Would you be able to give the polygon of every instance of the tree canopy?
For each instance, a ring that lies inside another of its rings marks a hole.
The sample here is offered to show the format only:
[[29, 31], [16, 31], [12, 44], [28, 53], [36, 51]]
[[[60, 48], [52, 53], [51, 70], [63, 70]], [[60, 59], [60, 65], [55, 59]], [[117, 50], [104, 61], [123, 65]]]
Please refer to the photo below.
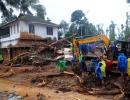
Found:
[[97, 33], [96, 27], [91, 23], [90, 23], [86, 17], [85, 13], [81, 10], [74, 10], [76, 11], [72, 12], [71, 16], [71, 20], [72, 24], [71, 23], [69, 31], [72, 35], [72, 33], [78, 33], [78, 36], [91, 35], [93, 35]]
[[0, 0], [0, 9], [4, 17], [5, 16], [9, 16], [9, 11], [7, 10], [8, 6], [11, 7], [15, 8], [20, 9], [20, 12], [23, 13], [31, 13], [29, 9], [30, 6], [31, 8], [31, 6], [36, 4], [37, 2], [38, 4], [38, 0]]
[[71, 22], [76, 22], [78, 25], [82, 19], [85, 15], [82, 11], [83, 10], [75, 10], [71, 15]]
[[45, 19], [46, 11], [45, 7], [42, 5], [37, 3], [39, 3], [39, 0], [0, 0], [0, 10], [2, 13], [2, 17], [1, 15], [2, 21], [3, 22], [7, 22], [17, 17], [16, 16], [15, 14], [14, 16], [13, 10], [16, 9], [17, 9], [17, 11], [23, 14], [26, 14], [33, 15], [31, 8], [32, 9], [36, 11], [36, 16], [40, 17], [41, 18]]
[[69, 29], [69, 25], [66, 21], [62, 20], [59, 25], [59, 33], [58, 34], [60, 39], [62, 35], [64, 37], [67, 33]]
[[111, 24], [109, 26], [109, 37], [111, 41], [114, 41], [115, 39], [116, 34], [115, 33], [115, 29], [116, 25], [113, 20], [112, 22], [111, 20]]
[[36, 9], [36, 16], [41, 17], [39, 18], [45, 19], [46, 11], [45, 7], [43, 5], [39, 4], [38, 5], [34, 5], [33, 8], [35, 11]]
[[127, 0], [127, 3], [130, 3], [130, 0]]
[[18, 17], [14, 14], [13, 13], [13, 9], [11, 8], [9, 8], [8, 12], [9, 16], [2, 16], [4, 15], [1, 16], [2, 20], [2, 23], [5, 23], [13, 20], [17, 18]]

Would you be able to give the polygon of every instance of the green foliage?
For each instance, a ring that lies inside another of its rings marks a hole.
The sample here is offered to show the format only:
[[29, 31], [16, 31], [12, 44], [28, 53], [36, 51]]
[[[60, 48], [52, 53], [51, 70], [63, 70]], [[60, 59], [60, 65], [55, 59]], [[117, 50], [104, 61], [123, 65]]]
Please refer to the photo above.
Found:
[[13, 20], [17, 18], [17, 16], [13, 14], [13, 9], [11, 8], [7, 11], [9, 12], [9, 16], [2, 16], [4, 15], [1, 16], [2, 20], [2, 23], [5, 23]]
[[[104, 33], [103, 26], [104, 25], [98, 24], [97, 27], [97, 32], [100, 33]], [[108, 31], [108, 30], [107, 29], [107, 31]]]
[[6, 17], [4, 16], [9, 17], [9, 12], [7, 8], [7, 6], [9, 6], [15, 8], [20, 9], [21, 13], [25, 14], [26, 13], [31, 14], [31, 10], [30, 12], [29, 7], [30, 7], [38, 2], [38, 0], [0, 0], [0, 9], [1, 11], [3, 16]]
[[[0, 0], [0, 11], [1, 11], [3, 16], [9, 16], [8, 11], [6, 7], [6, 4], [4, 4], [8, 1], [4, 0]], [[10, 5], [10, 4], [9, 3], [9, 5]]]
[[68, 32], [69, 33], [65, 34], [65, 37], [69, 37], [73, 35], [72, 34]]
[[30, 8], [34, 8], [37, 13], [37, 17], [38, 16], [44, 19], [46, 14], [45, 9], [43, 5], [37, 4], [39, 1], [40, 0], [0, 0], [0, 10], [2, 13], [3, 17], [8, 17], [11, 15], [9, 14], [10, 12], [7, 8], [8, 5], [10, 8], [15, 8], [21, 11], [20, 12], [20, 13], [25, 14], [33, 15], [31, 11], [30, 12]]
[[68, 32], [69, 26], [69, 25], [66, 21], [62, 20], [59, 25], [59, 30], [62, 34], [63, 36]]
[[127, 0], [127, 3], [130, 3], [130, 0]]
[[129, 20], [130, 20], [129, 17], [128, 12], [126, 15], [126, 23], [125, 27], [126, 25], [124, 33], [125, 35], [125, 40], [128, 40], [130, 37], [130, 33]]
[[115, 39], [116, 34], [115, 33], [115, 29], [116, 25], [112, 20], [111, 23], [109, 26], [109, 35], [110, 41], [114, 41]]
[[82, 19], [85, 15], [81, 10], [78, 10], [74, 11], [71, 15], [71, 22], [76, 22], [78, 25]]
[[[3, 22], [7, 22], [12, 20], [16, 18], [16, 17], [13, 13], [13, 9], [16, 8], [16, 9], [21, 11], [19, 12], [22, 14], [34, 15], [33, 14], [30, 9], [32, 8], [33, 9], [36, 11], [36, 16], [40, 17], [41, 18], [45, 19], [46, 11], [45, 12], [45, 7], [43, 5], [39, 4], [36, 4], [40, 1], [38, 0], [0, 0], [0, 10], [2, 13], [2, 17], [1, 15], [2, 21]], [[7, 7], [10, 8], [8, 11]]]
[[125, 39], [125, 28], [123, 24], [121, 24], [121, 28], [122, 29], [118, 28], [118, 38], [117, 36], [118, 40], [124, 41]]
[[26, 14], [31, 14], [31, 10], [30, 12], [29, 7], [34, 7], [32, 6], [38, 3], [38, 0], [19, 0], [17, 3], [18, 6], [17, 7], [21, 10], [19, 11], [24, 14], [28, 13]]
[[125, 32], [125, 40], [128, 40], [130, 37], [130, 27], [126, 27]]
[[63, 33], [60, 31], [58, 31], [58, 40], [62, 38]]
[[84, 13], [80, 10], [77, 10], [73, 12], [71, 16], [71, 21], [72, 23], [70, 27], [69, 32], [69, 33], [73, 34], [71, 33], [78, 33], [78, 36], [91, 35], [93, 35], [97, 33], [96, 27], [91, 23], [90, 24]]
[[70, 26], [69, 30], [69, 34], [77, 33], [78, 31], [76, 25], [77, 24], [72, 23]]
[[40, 4], [36, 5], [35, 6], [34, 4], [33, 9], [36, 10], [36, 16], [37, 16], [45, 20], [46, 10], [44, 6]]

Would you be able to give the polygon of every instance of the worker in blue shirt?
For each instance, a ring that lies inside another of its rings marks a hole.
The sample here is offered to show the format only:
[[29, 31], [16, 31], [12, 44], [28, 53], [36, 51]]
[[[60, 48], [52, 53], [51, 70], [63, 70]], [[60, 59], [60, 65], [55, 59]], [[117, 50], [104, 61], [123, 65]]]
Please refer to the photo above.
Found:
[[127, 69], [127, 57], [123, 54], [125, 53], [120, 53], [118, 57], [118, 68], [121, 73], [125, 73]]
[[125, 53], [119, 53], [118, 60], [118, 66], [120, 73], [121, 71], [121, 76], [124, 82], [123, 87], [125, 89], [126, 82], [125, 73], [127, 70], [127, 57], [123, 54]]

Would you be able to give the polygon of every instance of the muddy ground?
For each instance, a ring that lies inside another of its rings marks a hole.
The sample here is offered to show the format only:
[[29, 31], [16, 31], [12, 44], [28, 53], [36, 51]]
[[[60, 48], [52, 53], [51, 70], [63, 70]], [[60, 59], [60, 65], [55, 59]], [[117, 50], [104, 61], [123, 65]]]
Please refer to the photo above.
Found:
[[[39, 68], [34, 67], [30, 66], [14, 67], [0, 65], [0, 100], [109, 100], [114, 99], [119, 97], [121, 93], [118, 92], [121, 92], [117, 90], [120, 90], [112, 84], [111, 83], [117, 82], [123, 84], [120, 77], [116, 77], [116, 76], [112, 78], [107, 80], [106, 84], [103, 86], [99, 86], [97, 81], [95, 77], [95, 75], [91, 74], [92, 75], [87, 74], [85, 77], [85, 75], [81, 75], [88, 81], [84, 82], [84, 84], [80, 84], [78, 80], [75, 76], [72, 75], [62, 74], [61, 73], [55, 66], [55, 64], [50, 64], [50, 65], [42, 67], [41, 69]], [[96, 95], [90, 95], [92, 90], [99, 90], [100, 88], [100, 91], [106, 91], [113, 90], [112, 93], [115, 89], [117, 91], [112, 94], [112, 95], [103, 95], [105, 94], [100, 95], [94, 94]], [[9, 99], [9, 96], [12, 95], [13, 92], [13, 97], [16, 99]], [[72, 73], [71, 69], [70, 67], [67, 71]], [[127, 99], [123, 97], [118, 99]]]

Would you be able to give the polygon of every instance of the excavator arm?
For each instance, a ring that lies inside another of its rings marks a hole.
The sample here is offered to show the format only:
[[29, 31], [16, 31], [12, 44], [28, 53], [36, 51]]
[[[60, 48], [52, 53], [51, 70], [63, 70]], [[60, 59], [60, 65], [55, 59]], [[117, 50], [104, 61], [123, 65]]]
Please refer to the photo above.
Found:
[[73, 45], [76, 46], [78, 42], [78, 44], [84, 44], [96, 42], [100, 41], [104, 43], [106, 47], [107, 46], [108, 46], [110, 42], [109, 38], [105, 35], [101, 34], [100, 35], [96, 35], [96, 36], [89, 37], [82, 39], [73, 39]]

